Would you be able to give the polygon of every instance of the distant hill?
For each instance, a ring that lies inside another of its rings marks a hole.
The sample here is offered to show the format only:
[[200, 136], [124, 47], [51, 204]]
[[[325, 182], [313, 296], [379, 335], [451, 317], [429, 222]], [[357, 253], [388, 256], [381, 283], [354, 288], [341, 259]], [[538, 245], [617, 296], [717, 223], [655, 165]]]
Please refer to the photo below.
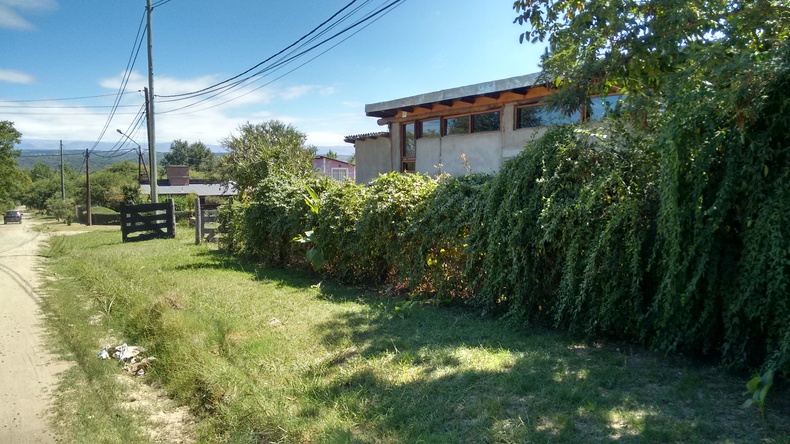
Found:
[[[53, 169], [60, 170], [60, 158], [59, 141], [43, 140], [33, 140], [19, 144], [15, 147], [21, 151], [21, 156], [16, 160], [22, 170], [32, 168], [38, 161]], [[121, 154], [117, 154], [109, 150], [115, 146], [111, 143], [100, 143], [92, 153], [90, 159], [91, 170], [97, 171], [111, 164], [127, 160], [134, 162], [138, 162], [138, 155], [134, 150]], [[90, 147], [93, 143], [83, 142], [64, 142], [64, 163], [76, 171], [84, 170], [84, 157], [85, 149]], [[324, 155], [330, 151], [337, 153], [339, 160], [348, 161], [354, 153], [354, 147], [350, 144], [346, 146], [327, 146], [317, 147], [317, 154]], [[157, 158], [159, 162], [169, 150], [170, 144], [157, 144]], [[219, 157], [226, 153], [223, 148], [215, 146], [208, 147]], [[147, 154], [144, 149], [143, 154], [146, 165], [148, 161]], [[124, 151], [129, 149], [128, 145], [124, 147]]]
[[[30, 149], [21, 149], [21, 155], [16, 159], [17, 163], [22, 170], [30, 169], [38, 162], [42, 163], [56, 170], [60, 170], [60, 150]], [[127, 160], [137, 163], [139, 155], [135, 152], [128, 152], [120, 154], [116, 154], [106, 151], [94, 151], [90, 157], [90, 166], [92, 171], [97, 171], [111, 164]], [[85, 157], [85, 150], [64, 150], [63, 157], [64, 164], [68, 166], [75, 171], [84, 171]], [[157, 153], [158, 159], [166, 153]]]

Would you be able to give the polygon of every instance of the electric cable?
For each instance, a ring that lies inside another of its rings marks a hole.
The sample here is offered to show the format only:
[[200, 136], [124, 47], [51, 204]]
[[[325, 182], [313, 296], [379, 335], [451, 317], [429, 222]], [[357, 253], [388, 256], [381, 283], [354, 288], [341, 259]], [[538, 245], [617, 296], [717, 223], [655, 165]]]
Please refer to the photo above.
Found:
[[133, 68], [142, 46], [143, 38], [142, 39], [143, 30], [147, 29], [147, 25], [144, 26], [146, 16], [145, 12], [141, 18], [134, 44], [125, 69], [118, 91], [117, 96], [113, 104], [114, 108], [110, 112], [97, 140], [89, 150], [92, 152], [96, 148], [103, 138], [115, 115], [118, 106], [128, 83]]
[[[380, 16], [363, 27], [303, 63], [266, 83], [231, 99], [196, 110], [182, 113], [175, 112], [197, 105], [217, 96], [217, 95], [204, 99], [198, 102], [170, 110], [157, 113], [164, 114], [174, 113], [174, 115], [184, 115], [207, 110], [220, 106], [243, 97], [267, 86], [279, 80], [313, 61], [352, 37], [377, 21], [394, 9], [390, 9]], [[299, 56], [321, 45], [319, 44], [309, 50], [299, 54]], [[398, 0], [392, 4], [401, 3], [406, 0]], [[286, 61], [289, 62], [296, 58], [296, 56]]]
[[172, 95], [156, 95], [156, 97], [163, 98], [171, 98], [195, 95], [202, 93], [229, 82], [238, 78], [250, 72], [286, 51], [314, 33], [328, 22], [332, 20], [346, 9], [355, 3], [358, 0], [353, 0], [331, 16], [326, 20], [298, 39], [298, 40], [261, 62], [243, 72], [232, 77], [205, 88], [195, 91]]
[[[291, 56], [280, 60], [243, 79], [239, 80], [233, 84], [224, 86], [222, 90], [213, 95], [187, 105], [169, 110], [157, 112], [157, 114], [165, 114], [179, 111], [196, 106], [230, 91], [234, 87], [255, 77], [270, 71], [275, 71], [321, 46], [358, 27], [371, 20], [371, 22], [321, 53], [294, 69], [259, 87], [224, 102], [200, 109], [202, 110], [209, 109], [224, 104], [242, 97], [266, 86], [303, 66], [337, 46], [393, 10], [396, 7], [401, 5], [406, 0], [395, 0], [375, 11], [370, 13], [366, 16], [338, 32], [314, 45]], [[178, 99], [172, 99], [171, 101], [183, 100], [183, 98]], [[169, 101], [159, 101], [166, 103]], [[278, 54], [282, 54], [281, 50]]]

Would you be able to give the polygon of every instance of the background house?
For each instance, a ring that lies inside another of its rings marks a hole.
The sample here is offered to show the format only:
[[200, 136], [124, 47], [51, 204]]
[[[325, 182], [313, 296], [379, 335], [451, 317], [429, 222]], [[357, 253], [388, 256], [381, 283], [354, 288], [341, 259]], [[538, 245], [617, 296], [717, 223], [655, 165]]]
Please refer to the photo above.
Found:
[[[389, 131], [345, 137], [345, 142], [354, 144], [357, 170], [356, 177], [358, 182], [366, 183], [380, 174], [393, 171], [422, 173], [434, 175], [444, 171], [455, 176], [469, 173], [493, 173], [499, 171], [504, 162], [520, 153], [528, 141], [542, 135], [548, 125], [578, 121], [579, 113], [569, 116], [545, 110], [544, 102], [550, 91], [545, 86], [536, 84], [537, 73], [434, 92], [378, 103], [365, 105], [366, 115], [379, 118], [378, 125], [387, 126]], [[605, 101], [613, 102], [617, 99], [611, 97], [604, 100], [596, 99], [593, 109], [587, 110], [584, 117], [604, 115]]]
[[[190, 179], [190, 166], [166, 165], [166, 179], [159, 179], [157, 182], [157, 191], [159, 196], [185, 196], [191, 194], [195, 194], [200, 198], [202, 203], [206, 203], [206, 197], [212, 196], [225, 198], [235, 196], [236, 192], [232, 187], [226, 190], [223, 185], [216, 183], [208, 183], [201, 179]], [[150, 195], [150, 183], [141, 183], [140, 190], [141, 195]]]
[[324, 156], [316, 156], [313, 160], [313, 165], [314, 169], [336, 180], [344, 180], [346, 179], [355, 180], [356, 176], [356, 169], [355, 165], [344, 161]]

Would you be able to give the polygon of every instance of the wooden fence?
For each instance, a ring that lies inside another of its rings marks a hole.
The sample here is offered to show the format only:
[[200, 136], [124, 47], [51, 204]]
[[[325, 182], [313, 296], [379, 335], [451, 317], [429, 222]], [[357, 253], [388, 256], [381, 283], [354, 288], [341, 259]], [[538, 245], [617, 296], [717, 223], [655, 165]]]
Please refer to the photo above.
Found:
[[[123, 242], [133, 242], [154, 239], [171, 238], [175, 238], [175, 218], [174, 203], [171, 198], [165, 203], [134, 205], [121, 204], [121, 224], [122, 238]], [[142, 233], [134, 236], [129, 236], [136, 233]]]
[[200, 199], [196, 197], [195, 202], [195, 226], [196, 234], [195, 243], [199, 244], [204, 241], [209, 242], [216, 242], [216, 238], [215, 238], [218, 227], [217, 216], [217, 210], [209, 210], [205, 209], [201, 206]]

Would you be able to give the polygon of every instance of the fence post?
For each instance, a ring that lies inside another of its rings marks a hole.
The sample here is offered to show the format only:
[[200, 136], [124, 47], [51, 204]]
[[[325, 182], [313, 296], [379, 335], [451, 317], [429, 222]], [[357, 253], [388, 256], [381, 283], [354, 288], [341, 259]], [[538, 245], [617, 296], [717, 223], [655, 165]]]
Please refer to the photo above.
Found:
[[202, 229], [202, 211], [200, 203], [200, 197], [195, 198], [195, 230], [196, 236], [195, 241], [196, 245], [200, 244], [203, 236]]
[[167, 208], [168, 214], [168, 236], [174, 239], [176, 228], [176, 219], [174, 205], [174, 199], [168, 199], [168, 210]]

